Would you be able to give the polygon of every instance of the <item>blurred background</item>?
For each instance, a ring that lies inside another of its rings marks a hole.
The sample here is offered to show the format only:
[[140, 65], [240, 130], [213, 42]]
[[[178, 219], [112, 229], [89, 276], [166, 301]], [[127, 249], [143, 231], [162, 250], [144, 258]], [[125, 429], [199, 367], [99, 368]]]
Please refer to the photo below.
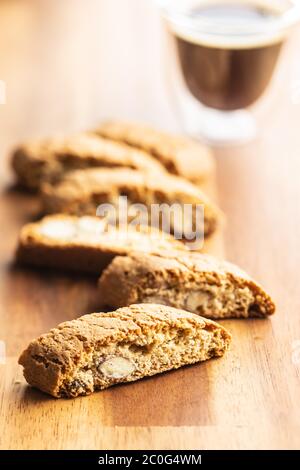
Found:
[[71, 131], [93, 125], [100, 120], [111, 116], [144, 120], [171, 128], [177, 125], [168, 105], [165, 91], [161, 52], [162, 30], [159, 16], [153, 1], [145, 0], [0, 0], [0, 79], [6, 83], [6, 103], [0, 106], [1, 158], [4, 151], [2, 145], [9, 145], [9, 140], [17, 141], [30, 135], [50, 134], [55, 131]]
[[[2, 158], [9, 144], [30, 136], [49, 134], [55, 131], [72, 131], [93, 125], [103, 118], [116, 117], [146, 121], [169, 130], [181, 130], [169, 99], [166, 73], [165, 34], [161, 19], [154, 1], [146, 0], [0, 0], [0, 79], [6, 86], [6, 103], [0, 105], [0, 141]], [[299, 34], [294, 34], [294, 38], [286, 45], [281, 64], [273, 80], [276, 84], [276, 92], [269, 98], [277, 113], [280, 108], [280, 119], [276, 122], [276, 117], [268, 109], [268, 132], [273, 132], [293, 114], [300, 117], [300, 59], [294, 50], [300, 46]], [[271, 93], [266, 93], [265, 102]]]

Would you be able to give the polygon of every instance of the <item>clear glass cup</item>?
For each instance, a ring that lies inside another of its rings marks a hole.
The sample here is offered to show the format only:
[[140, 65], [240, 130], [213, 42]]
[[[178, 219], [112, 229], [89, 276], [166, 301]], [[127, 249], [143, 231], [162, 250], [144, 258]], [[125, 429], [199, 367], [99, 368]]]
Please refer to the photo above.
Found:
[[281, 48], [293, 27], [300, 21], [300, 0], [156, 0], [164, 17], [168, 32], [168, 48], [166, 62], [169, 86], [185, 131], [191, 135], [214, 144], [233, 144], [251, 140], [257, 135], [257, 125], [253, 110], [256, 104], [269, 86], [280, 55]]

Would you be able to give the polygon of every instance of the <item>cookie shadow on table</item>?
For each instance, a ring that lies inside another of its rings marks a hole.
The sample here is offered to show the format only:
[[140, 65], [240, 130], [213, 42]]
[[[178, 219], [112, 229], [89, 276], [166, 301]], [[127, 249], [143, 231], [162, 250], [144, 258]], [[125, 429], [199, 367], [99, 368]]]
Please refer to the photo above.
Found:
[[39, 197], [37, 193], [28, 191], [16, 184], [12, 183], [2, 187], [1, 193], [1, 197], [5, 203], [9, 211], [10, 215], [16, 219], [22, 224], [23, 224], [37, 220], [42, 217], [41, 210], [41, 206]]
[[88, 419], [90, 425], [129, 427], [134, 426], [140, 427], [157, 426], [189, 426], [198, 425], [203, 426], [211, 424], [212, 419], [209, 400], [209, 391], [207, 374], [205, 365], [187, 366], [177, 371], [173, 371], [139, 381], [134, 383], [119, 385], [103, 391], [96, 392], [89, 396], [70, 399], [56, 399], [30, 386], [24, 385], [20, 396], [19, 403], [23, 409], [32, 409], [49, 412], [58, 413], [72, 421], [77, 413], [81, 413], [83, 427]]
[[88, 284], [96, 286], [98, 280], [101, 273], [97, 275], [74, 270], [70, 270], [58, 269], [54, 267], [47, 267], [22, 264], [15, 260], [11, 260], [11, 261], [7, 266], [7, 272], [13, 275], [25, 275], [34, 278], [57, 281], [58, 283], [63, 281], [69, 284], [77, 282], [84, 282]]
[[39, 390], [32, 387], [26, 384], [27, 385], [24, 385], [20, 400], [20, 404], [24, 407], [29, 407], [34, 406], [39, 404], [48, 403], [50, 404], [53, 400], [53, 398]]
[[133, 426], [162, 426], [207, 425], [212, 422], [209, 394], [209, 382], [206, 363], [197, 365], [187, 366], [176, 371], [172, 371], [129, 384], [113, 387], [102, 392], [92, 395], [91, 403], [101, 398], [103, 401], [109, 423], [102, 424], [124, 427]]

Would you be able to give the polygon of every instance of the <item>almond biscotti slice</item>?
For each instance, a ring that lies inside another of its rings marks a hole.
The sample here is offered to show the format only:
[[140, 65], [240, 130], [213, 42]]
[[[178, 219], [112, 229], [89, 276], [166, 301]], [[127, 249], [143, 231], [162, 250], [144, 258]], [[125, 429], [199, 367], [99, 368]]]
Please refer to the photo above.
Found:
[[61, 324], [56, 328], [34, 340], [22, 354], [18, 362], [24, 367], [24, 375], [28, 383], [55, 397], [76, 397], [80, 395], [87, 395], [95, 391], [104, 389], [116, 384], [133, 381], [211, 358], [223, 355], [230, 345], [231, 337], [227, 330], [216, 323], [185, 311], [154, 304], [140, 304], [122, 308], [113, 312], [90, 314]]
[[[182, 178], [165, 173], [148, 175], [138, 171], [127, 169], [107, 169], [94, 168], [85, 170], [79, 170], [68, 173], [63, 180], [56, 185], [45, 184], [42, 188], [42, 199], [44, 211], [48, 213], [68, 213], [80, 215], [95, 215], [99, 205], [104, 203], [117, 204], [119, 196], [126, 196], [128, 204], [137, 203], [143, 204], [150, 210], [152, 204], [164, 204], [170, 206], [175, 203], [183, 208], [185, 204], [189, 204], [192, 209], [191, 215], [195, 220], [198, 215], [195, 208], [201, 205], [204, 209], [204, 235], [209, 236], [216, 230], [222, 218], [221, 212], [199, 188]], [[181, 218], [178, 223], [182, 223]], [[203, 228], [203, 223], [199, 230]]]
[[58, 136], [50, 138], [33, 141], [20, 146], [14, 152], [12, 158], [12, 166], [17, 176], [19, 183], [28, 188], [33, 189], [37, 189], [45, 182], [55, 183], [61, 179], [65, 173], [71, 170], [93, 167], [126, 167], [147, 172], [164, 172], [165, 170], [161, 164], [147, 153], [131, 147], [125, 144], [107, 140], [98, 136], [86, 133], [77, 133], [79, 134], [68, 136]]
[[149, 252], [172, 249], [186, 250], [184, 244], [167, 234], [153, 228], [142, 227], [138, 229], [130, 226], [122, 227], [111, 227], [104, 220], [97, 217], [87, 216], [80, 217], [60, 214], [44, 217], [40, 222], [26, 224], [21, 231], [16, 256], [18, 262], [32, 265], [99, 274], [111, 261], [116, 255], [125, 255], [134, 249]]
[[232, 318], [265, 317], [274, 313], [275, 309], [274, 303], [268, 294], [254, 281], [245, 273], [233, 264], [209, 256], [194, 252], [169, 252], [154, 254], [133, 253], [125, 257], [116, 257], [103, 273], [99, 281], [100, 296], [102, 305], [115, 308], [133, 303], [157, 303], [187, 310], [205, 317], [215, 319]]
[[215, 170], [215, 162], [210, 150], [205, 146], [188, 138], [163, 132], [141, 124], [118, 121], [105, 122], [95, 130], [97, 134], [116, 141], [125, 143], [137, 148], [144, 150], [160, 161], [169, 172], [186, 178], [196, 184], [201, 184], [212, 176]]

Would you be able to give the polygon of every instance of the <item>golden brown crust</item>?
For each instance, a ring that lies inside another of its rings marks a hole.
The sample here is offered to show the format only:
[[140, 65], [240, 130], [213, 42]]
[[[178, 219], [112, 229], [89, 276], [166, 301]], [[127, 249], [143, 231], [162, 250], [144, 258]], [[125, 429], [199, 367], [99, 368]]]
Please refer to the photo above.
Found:
[[207, 147], [190, 139], [158, 130], [142, 124], [118, 121], [103, 122], [95, 131], [95, 133], [102, 136], [119, 142], [123, 142], [134, 147], [139, 148], [147, 152], [159, 160], [170, 173], [184, 177], [197, 184], [201, 184], [215, 173], [215, 163], [211, 152]]
[[71, 136], [60, 136], [28, 142], [18, 147], [14, 152], [12, 158], [12, 166], [18, 178], [19, 183], [31, 189], [36, 189], [46, 182], [54, 183], [60, 180], [68, 171], [93, 167], [106, 167], [110, 168], [119, 167], [125, 167], [147, 172], [165, 172], [164, 167], [157, 161], [147, 153], [131, 147], [125, 144], [112, 141], [87, 133], [79, 133]]
[[[76, 396], [80, 394], [86, 394], [98, 389], [105, 388], [121, 381], [130, 381], [201, 360], [223, 355], [228, 348], [231, 338], [230, 334], [221, 326], [213, 322], [187, 312], [159, 305], [141, 304], [122, 308], [116, 311], [107, 313], [97, 313], [86, 315], [76, 320], [65, 322], [32, 342], [20, 357], [19, 362], [24, 368], [24, 376], [30, 384], [54, 396]], [[105, 381], [99, 368], [105, 359], [102, 354], [110, 352], [122, 351], [125, 360], [135, 362], [136, 369], [134, 374], [124, 379]], [[166, 366], [162, 363], [159, 354], [160, 348], [165, 348], [171, 362]], [[154, 355], [150, 350], [143, 352], [145, 347], [154, 349], [157, 342], [159, 347]], [[173, 351], [175, 344], [179, 344], [178, 349], [180, 353], [176, 355]], [[167, 348], [169, 341], [173, 341], [170, 349]], [[184, 332], [185, 342], [180, 339]], [[98, 361], [95, 367], [95, 357]], [[143, 367], [139, 372], [137, 367]], [[191, 338], [195, 338], [191, 344]]]
[[166, 174], [146, 175], [141, 172], [128, 169], [92, 169], [72, 171], [61, 182], [54, 186], [45, 184], [42, 188], [42, 198], [45, 213], [71, 213], [81, 215], [86, 214], [95, 215], [98, 205], [105, 203], [115, 203], [120, 195], [126, 195], [129, 203], [141, 203], [146, 205], [167, 203], [169, 205], [176, 204], [191, 204], [196, 217], [195, 207], [199, 205], [204, 207], [204, 233], [208, 236], [216, 230], [223, 217], [221, 212], [199, 188], [182, 178]]
[[51, 267], [66, 270], [74, 270], [78, 272], [87, 272], [99, 275], [115, 256], [128, 254], [133, 248], [142, 251], [156, 252], [161, 249], [180, 249], [185, 250], [185, 246], [171, 236], [158, 230], [142, 227], [138, 230], [129, 226], [125, 228], [119, 227], [115, 228], [107, 225], [104, 221], [96, 217], [87, 216], [79, 217], [62, 214], [55, 214], [44, 218], [38, 222], [27, 224], [21, 230], [16, 256], [18, 262], [31, 265]]
[[275, 310], [274, 302], [261, 286], [254, 281], [244, 272], [233, 264], [205, 255], [193, 252], [186, 252], [171, 251], [153, 254], [133, 253], [124, 258], [116, 257], [103, 273], [99, 282], [100, 295], [103, 305], [116, 308], [121, 305], [126, 305], [138, 302], [156, 302], [188, 310], [206, 317], [215, 319], [237, 317], [263, 317], [273, 314]]

